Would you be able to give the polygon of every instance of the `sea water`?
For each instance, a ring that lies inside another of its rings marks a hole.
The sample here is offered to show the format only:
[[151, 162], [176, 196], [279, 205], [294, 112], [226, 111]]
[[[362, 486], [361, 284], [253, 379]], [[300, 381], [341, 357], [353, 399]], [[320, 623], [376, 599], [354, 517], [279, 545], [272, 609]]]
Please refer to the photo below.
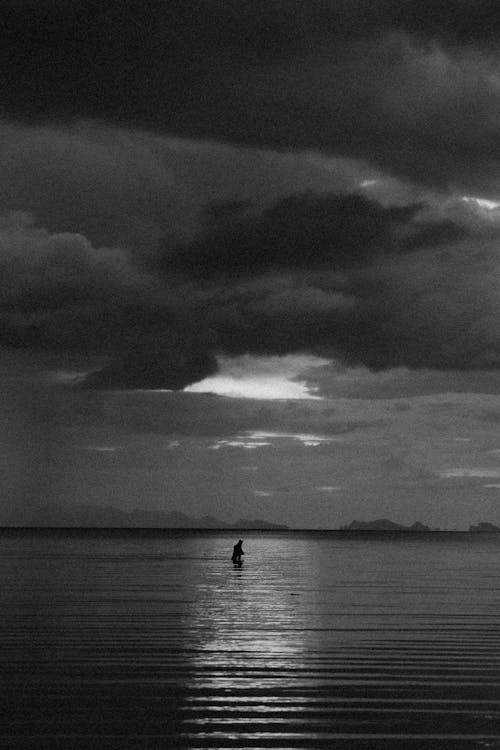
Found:
[[[500, 748], [500, 535], [453, 533], [414, 534], [318, 532], [192, 532], [137, 530], [3, 530], [0, 534], [0, 747], [12, 748], [324, 748], [369, 749]], [[245, 554], [241, 568], [231, 562], [232, 545], [242, 536]]]

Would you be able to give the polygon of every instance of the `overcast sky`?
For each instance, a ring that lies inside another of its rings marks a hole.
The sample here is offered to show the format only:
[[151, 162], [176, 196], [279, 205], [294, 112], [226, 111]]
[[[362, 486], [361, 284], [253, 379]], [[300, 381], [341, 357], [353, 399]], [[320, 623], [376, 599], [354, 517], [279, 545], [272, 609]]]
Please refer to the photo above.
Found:
[[482, 519], [500, 523], [500, 19], [496, 0], [183, 0], [178, 2], [122, 0], [0, 0], [0, 322], [3, 464], [0, 509], [9, 522], [23, 521], [45, 504], [93, 504], [218, 514], [227, 519], [258, 516], [303, 527], [334, 527], [356, 518], [388, 516], [397, 521], [463, 528]]

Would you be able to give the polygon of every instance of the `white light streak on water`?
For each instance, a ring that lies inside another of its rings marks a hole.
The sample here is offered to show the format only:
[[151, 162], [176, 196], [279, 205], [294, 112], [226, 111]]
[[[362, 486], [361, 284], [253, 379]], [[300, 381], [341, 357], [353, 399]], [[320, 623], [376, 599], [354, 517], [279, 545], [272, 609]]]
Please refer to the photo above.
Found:
[[264, 749], [333, 748], [357, 750], [500, 748], [500, 536], [477, 534], [242, 533], [246, 555], [242, 567], [233, 566], [229, 558], [234, 540], [229, 532], [81, 531], [3, 531], [0, 535], [0, 698], [3, 716], [0, 746], [11, 748], [213, 748]]

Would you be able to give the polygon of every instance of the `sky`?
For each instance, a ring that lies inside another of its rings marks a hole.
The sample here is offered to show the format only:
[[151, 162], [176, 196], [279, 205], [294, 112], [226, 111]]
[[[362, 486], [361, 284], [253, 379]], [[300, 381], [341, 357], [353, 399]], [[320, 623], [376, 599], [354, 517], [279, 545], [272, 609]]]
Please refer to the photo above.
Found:
[[482, 520], [500, 523], [500, 91], [499, 17], [495, 0], [184, 0], [177, 2], [124, 0], [0, 0], [0, 390], [2, 394], [0, 523], [28, 523], [47, 506], [102, 505], [217, 515], [227, 520], [258, 517], [303, 528], [334, 528], [355, 519], [385, 518], [459, 529]]

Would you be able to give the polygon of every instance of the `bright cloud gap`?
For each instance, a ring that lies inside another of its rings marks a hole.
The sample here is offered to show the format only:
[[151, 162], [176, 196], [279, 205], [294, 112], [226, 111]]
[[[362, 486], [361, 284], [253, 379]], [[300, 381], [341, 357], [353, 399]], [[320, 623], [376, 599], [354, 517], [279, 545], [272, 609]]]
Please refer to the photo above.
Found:
[[233, 398], [242, 398], [262, 400], [318, 400], [322, 397], [317, 395], [317, 388], [308, 384], [306, 379], [301, 378], [312, 368], [320, 367], [328, 364], [328, 360], [310, 355], [296, 355], [259, 357], [246, 355], [236, 358], [218, 357], [219, 373], [185, 388], [185, 392], [200, 393], [210, 393]]
[[500, 468], [454, 468], [443, 472], [441, 475], [444, 478], [496, 478], [500, 477]]
[[212, 450], [219, 450], [225, 448], [240, 448], [250, 450], [272, 446], [274, 441], [280, 441], [287, 440], [298, 443], [306, 447], [317, 447], [323, 444], [341, 440], [341, 438], [335, 437], [304, 433], [288, 433], [256, 431], [250, 431], [242, 435], [238, 435], [231, 439], [221, 439], [216, 441], [211, 447]]
[[462, 199], [465, 202], [471, 204], [476, 205], [480, 208], [487, 211], [492, 211], [498, 209], [500, 206], [500, 201], [497, 201], [489, 199], [479, 198], [472, 196], [463, 196]]

